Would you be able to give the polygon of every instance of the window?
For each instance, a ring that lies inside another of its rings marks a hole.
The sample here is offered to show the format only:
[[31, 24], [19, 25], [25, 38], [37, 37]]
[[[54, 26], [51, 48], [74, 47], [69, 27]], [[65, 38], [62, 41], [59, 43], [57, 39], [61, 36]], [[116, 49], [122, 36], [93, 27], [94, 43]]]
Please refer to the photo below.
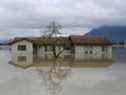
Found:
[[69, 44], [64, 44], [64, 50], [70, 50], [71, 49], [71, 45]]
[[88, 54], [88, 51], [85, 51], [85, 54]]
[[93, 54], [93, 51], [85, 51], [85, 54]]
[[18, 45], [18, 50], [25, 51], [26, 49], [26, 45]]
[[53, 51], [53, 47], [51, 46], [45, 46], [45, 51], [50, 52], [48, 51]]
[[90, 51], [90, 54], [93, 54], [93, 51]]
[[19, 62], [26, 61], [26, 56], [19, 56], [17, 57]]

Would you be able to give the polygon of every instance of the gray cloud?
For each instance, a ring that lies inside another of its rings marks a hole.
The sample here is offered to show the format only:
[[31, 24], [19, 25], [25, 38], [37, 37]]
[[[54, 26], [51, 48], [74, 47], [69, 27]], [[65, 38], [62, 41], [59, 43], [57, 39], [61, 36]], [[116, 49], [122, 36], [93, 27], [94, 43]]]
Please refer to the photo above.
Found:
[[[126, 7], [125, 9], [126, 4], [126, 0], [0, 0], [0, 31], [2, 32], [4, 28], [4, 31], [8, 31], [8, 33], [13, 31], [22, 30], [22, 35], [23, 33], [23, 31], [32, 31], [32, 29], [38, 29], [41, 27], [43, 27], [48, 24], [49, 21], [55, 20], [61, 24], [66, 27], [76, 27], [91, 28], [93, 27], [107, 24], [108, 25], [126, 25]], [[17, 33], [21, 34], [21, 31]]]

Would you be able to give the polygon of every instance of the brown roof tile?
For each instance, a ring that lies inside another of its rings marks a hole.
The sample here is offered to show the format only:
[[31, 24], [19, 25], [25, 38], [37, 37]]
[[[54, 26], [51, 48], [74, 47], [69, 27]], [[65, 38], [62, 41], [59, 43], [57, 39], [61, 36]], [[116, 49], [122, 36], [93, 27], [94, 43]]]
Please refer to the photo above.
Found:
[[72, 35], [74, 36], [70, 36], [70, 38], [73, 44], [87, 45], [111, 45], [111, 42], [105, 38], [101, 37], [94, 37], [80, 36], [76, 36]]
[[108, 40], [106, 38], [100, 37], [91, 37], [83, 36], [77, 35], [79, 36], [73, 35], [72, 36], [66, 37], [61, 37], [53, 38], [55, 37], [50, 38], [42, 37], [25, 37], [17, 38], [13, 39], [10, 43], [11, 44], [24, 40], [26, 40], [32, 43], [39, 44], [55, 44], [53, 43], [60, 44], [71, 43], [72, 41], [73, 44], [82, 45], [111, 45], [112, 43]]
[[55, 44], [53, 43], [60, 44], [64, 44], [69, 42], [71, 41], [67, 38], [65, 37], [61, 37], [53, 38], [55, 37], [51, 38], [39, 37], [22, 37], [20, 38], [15, 38], [9, 43], [11, 44], [24, 40], [26, 40], [32, 43], [39, 44]]

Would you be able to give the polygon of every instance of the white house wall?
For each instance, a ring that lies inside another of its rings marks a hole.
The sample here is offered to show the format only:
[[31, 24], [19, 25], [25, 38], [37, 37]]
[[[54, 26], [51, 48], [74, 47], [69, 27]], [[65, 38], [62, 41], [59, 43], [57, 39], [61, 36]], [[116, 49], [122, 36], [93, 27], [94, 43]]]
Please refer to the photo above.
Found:
[[[84, 60], [98, 59], [111, 59], [112, 57], [112, 48], [110, 46], [106, 46], [107, 52], [105, 51], [106, 52], [102, 52], [102, 46], [87, 46], [77, 45], [79, 46], [75, 46], [75, 59], [77, 60], [81, 60], [86, 59]], [[90, 53], [91, 52], [93, 53]]]
[[[86, 59], [84, 60], [99, 59], [112, 59], [112, 47], [110, 46], [104, 46], [106, 47], [106, 51], [104, 53], [102, 50], [102, 46], [92, 46], [88, 45], [90, 46], [78, 45], [73, 46], [75, 47], [74, 50], [75, 50], [74, 53], [75, 51], [74, 57], [75, 55], [75, 60], [81, 60]], [[12, 60], [16, 62], [18, 61], [18, 56], [25, 56], [27, 57], [27, 61], [29, 61], [26, 63], [29, 63], [33, 61], [33, 44], [31, 42], [24, 40], [13, 44], [11, 48], [12, 52], [11, 50], [12, 54]], [[37, 56], [43, 58], [48, 57], [46, 56], [51, 57], [53, 56], [53, 52], [51, 51], [45, 51], [45, 47], [43, 46], [39, 47], [38, 45], [37, 50]], [[65, 57], [63, 56], [69, 55], [71, 54], [71, 50], [67, 50], [63, 50], [64, 49], [61, 45], [60, 49], [58, 45], [56, 48], [57, 53], [61, 51], [63, 51], [60, 56], [61, 57]], [[21, 51], [17, 49], [18, 47], [18, 45], [26, 45], [26, 49], [25, 51]], [[84, 52], [88, 52], [87, 54]], [[90, 53], [91, 52], [93, 53]]]
[[112, 46], [108, 46], [107, 49], [106, 58], [108, 59], [112, 59]]
[[[43, 46], [39, 47], [38, 46], [37, 51], [38, 57], [44, 58], [46, 56], [47, 58], [47, 56], [51, 58], [52, 56], [53, 58], [53, 52], [51, 51], [45, 51], [45, 47]], [[61, 46], [56, 46], [56, 53], [58, 53], [62, 51], [62, 54], [61, 52], [60, 57], [64, 57], [64, 55], [70, 55], [71, 53], [71, 52], [67, 50], [63, 50], [65, 49]]]
[[[18, 62], [19, 64], [18, 57], [21, 56], [26, 56], [26, 60], [27, 62], [25, 63], [31, 63], [33, 60], [33, 46], [31, 42], [24, 40], [13, 44], [11, 48], [11, 53], [12, 51], [11, 55], [12, 53], [12, 62], [13, 60], [16, 64]], [[18, 47], [18, 45], [26, 45], [26, 50], [25, 51], [21, 51], [17, 49]]]
[[[13, 44], [11, 49], [12, 51], [12, 53], [23, 54], [29, 54], [33, 53], [33, 46], [31, 42], [24, 40], [23, 41], [19, 41], [19, 42]], [[18, 46], [19, 45], [26, 45], [26, 51], [21, 51], [17, 50]]]

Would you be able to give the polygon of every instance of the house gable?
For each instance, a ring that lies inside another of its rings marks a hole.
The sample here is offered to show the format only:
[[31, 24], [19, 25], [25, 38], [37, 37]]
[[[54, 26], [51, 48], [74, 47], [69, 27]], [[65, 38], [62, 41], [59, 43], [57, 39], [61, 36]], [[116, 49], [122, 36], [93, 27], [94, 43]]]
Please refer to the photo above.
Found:
[[12, 51], [12, 52], [17, 53], [24, 54], [25, 53], [29, 53], [33, 52], [33, 45], [30, 41], [26, 40], [19, 40], [21, 41], [17, 41], [12, 44], [12, 49], [11, 47]]

